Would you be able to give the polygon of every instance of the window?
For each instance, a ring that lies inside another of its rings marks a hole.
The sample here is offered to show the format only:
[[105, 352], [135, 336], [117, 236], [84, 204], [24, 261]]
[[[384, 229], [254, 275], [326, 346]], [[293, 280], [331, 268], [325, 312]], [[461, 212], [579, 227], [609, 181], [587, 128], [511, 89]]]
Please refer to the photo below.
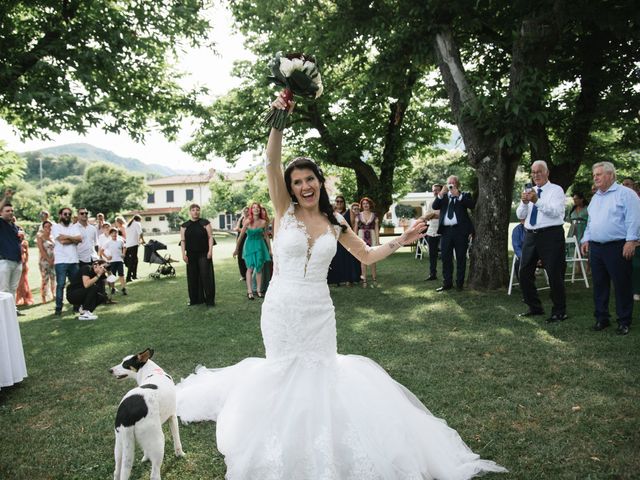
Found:
[[147, 199], [147, 203], [150, 204], [156, 203], [155, 202], [155, 194], [153, 191], [152, 193], [148, 193]]
[[152, 221], [152, 217], [145, 217], [145, 222], [149, 222]]
[[225, 227], [225, 216], [224, 214], [220, 214], [219, 217], [219, 221], [220, 229], [224, 229]]
[[170, 203], [174, 202], [174, 191], [172, 190], [167, 190], [166, 193], [166, 200], [169, 204]]
[[189, 201], [193, 200], [194, 196], [194, 192], [193, 189], [186, 189], [186, 200]]
[[165, 216], [159, 216], [159, 220], [161, 221], [165, 221]]

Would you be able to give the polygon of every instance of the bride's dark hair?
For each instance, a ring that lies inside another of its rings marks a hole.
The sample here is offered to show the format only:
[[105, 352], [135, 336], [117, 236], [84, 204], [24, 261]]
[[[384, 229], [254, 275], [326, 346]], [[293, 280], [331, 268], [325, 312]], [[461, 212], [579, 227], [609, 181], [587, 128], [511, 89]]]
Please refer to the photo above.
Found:
[[310, 169], [318, 179], [321, 185], [320, 189], [319, 206], [320, 211], [326, 215], [331, 224], [339, 226], [343, 233], [346, 229], [346, 226], [339, 223], [335, 217], [333, 208], [330, 202], [328, 194], [325, 187], [325, 178], [322, 171], [314, 161], [309, 158], [303, 157], [296, 157], [286, 168], [284, 174], [284, 178], [287, 189], [292, 201], [297, 202], [297, 200], [292, 190], [291, 183], [291, 174], [294, 169]]

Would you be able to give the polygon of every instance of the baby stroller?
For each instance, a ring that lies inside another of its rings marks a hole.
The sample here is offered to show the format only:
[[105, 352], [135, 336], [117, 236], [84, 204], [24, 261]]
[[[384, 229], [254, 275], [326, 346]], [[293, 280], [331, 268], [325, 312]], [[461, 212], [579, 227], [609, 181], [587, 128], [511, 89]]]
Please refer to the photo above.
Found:
[[162, 276], [175, 277], [176, 273], [175, 268], [170, 264], [176, 261], [171, 258], [170, 255], [161, 256], [158, 252], [158, 250], [164, 250], [168, 247], [161, 242], [154, 240], [150, 240], [145, 244], [144, 253], [144, 262], [152, 264], [159, 264], [157, 270], [149, 275], [151, 278], [158, 279], [162, 277]]

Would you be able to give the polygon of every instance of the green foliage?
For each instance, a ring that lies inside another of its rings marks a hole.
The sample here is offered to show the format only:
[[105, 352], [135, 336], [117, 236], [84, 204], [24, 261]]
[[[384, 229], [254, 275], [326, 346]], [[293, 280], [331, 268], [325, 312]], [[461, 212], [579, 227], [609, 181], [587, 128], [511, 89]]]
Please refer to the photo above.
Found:
[[103, 212], [107, 219], [118, 213], [137, 208], [141, 208], [140, 202], [145, 193], [144, 177], [140, 176], [130, 175], [125, 171], [105, 164], [96, 164], [86, 168], [84, 182], [76, 187], [72, 194], [72, 203], [76, 208], [83, 207], [88, 208], [92, 213]]
[[209, 204], [205, 206], [204, 211], [208, 217], [215, 217], [221, 212], [234, 213], [238, 213], [246, 206], [253, 202], [257, 202], [264, 206], [271, 214], [273, 213], [268, 192], [268, 188], [265, 174], [263, 170], [258, 168], [247, 172], [245, 180], [242, 182], [235, 183], [225, 179], [223, 175], [219, 175], [210, 181], [210, 187], [212, 194]]
[[11, 184], [11, 189], [15, 192], [12, 201], [15, 213], [17, 219], [37, 222], [39, 219], [39, 213], [45, 207], [41, 192], [32, 185], [26, 182], [20, 180]]
[[475, 174], [474, 170], [468, 165], [466, 155], [462, 152], [458, 150], [452, 150], [444, 152], [440, 151], [426, 150], [414, 160], [414, 167], [410, 179], [410, 184], [413, 191], [419, 192], [426, 191], [430, 192], [432, 188], [433, 184], [445, 184], [448, 177], [454, 175], [459, 178], [462, 189], [466, 191], [474, 191], [476, 183]]
[[[70, 178], [77, 179], [81, 179], [89, 163], [86, 161], [74, 156], [68, 155], [55, 156], [45, 155], [39, 152], [30, 152], [24, 155], [27, 164], [25, 180], [35, 183], [40, 181], [40, 167], [42, 164], [42, 178], [50, 180], [62, 180], [69, 181]], [[71, 183], [79, 183], [79, 181], [75, 181]]]
[[51, 183], [44, 187], [44, 195], [46, 208], [55, 220], [60, 209], [64, 207], [70, 207], [72, 204], [72, 194], [75, 187], [73, 184], [63, 181], [57, 181]]
[[398, 218], [408, 218], [406, 219], [414, 218], [415, 214], [415, 211], [414, 207], [398, 204], [400, 205], [396, 205], [395, 209], [395, 213]]
[[23, 177], [25, 168], [25, 163], [23, 159], [15, 153], [6, 149], [6, 142], [0, 140], [0, 187], [4, 186], [8, 183], [19, 179]]
[[140, 139], [146, 130], [148, 120], [152, 120], [169, 136], [175, 135], [185, 112], [194, 111], [197, 92], [184, 92], [176, 81], [180, 74], [170, 65], [183, 46], [202, 44], [210, 27], [203, 13], [211, 2], [196, 0], [169, 0], [161, 2], [130, 2], [123, 0], [104, 2], [59, 1], [45, 0], [40, 2], [15, 1], [2, 3], [0, 33], [2, 40], [2, 68], [0, 72], [0, 116], [19, 130], [24, 137], [46, 137], [48, 131], [59, 132], [63, 130], [86, 132], [90, 127], [99, 125], [107, 132], [127, 132], [134, 138]]
[[[172, 212], [166, 215], [167, 222], [170, 230], [174, 231], [179, 230], [180, 226], [184, 222], [189, 219], [188, 210], [189, 206], [185, 205], [180, 212]], [[186, 208], [187, 212], [187, 216], [186, 214], [186, 218], [183, 213]]]

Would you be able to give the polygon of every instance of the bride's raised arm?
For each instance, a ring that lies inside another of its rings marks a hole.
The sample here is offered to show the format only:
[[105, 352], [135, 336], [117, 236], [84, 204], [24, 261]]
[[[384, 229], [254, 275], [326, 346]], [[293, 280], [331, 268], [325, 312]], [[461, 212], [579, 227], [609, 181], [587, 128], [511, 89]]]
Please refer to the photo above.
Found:
[[[287, 190], [284, 179], [284, 174], [282, 166], [282, 140], [283, 132], [272, 127], [269, 137], [266, 150], [266, 156], [265, 165], [267, 177], [270, 198], [276, 213], [276, 217], [281, 217], [290, 205], [291, 199]], [[273, 108], [284, 109], [288, 108], [293, 109], [294, 102], [289, 105], [285, 99], [280, 95], [272, 104]]]

